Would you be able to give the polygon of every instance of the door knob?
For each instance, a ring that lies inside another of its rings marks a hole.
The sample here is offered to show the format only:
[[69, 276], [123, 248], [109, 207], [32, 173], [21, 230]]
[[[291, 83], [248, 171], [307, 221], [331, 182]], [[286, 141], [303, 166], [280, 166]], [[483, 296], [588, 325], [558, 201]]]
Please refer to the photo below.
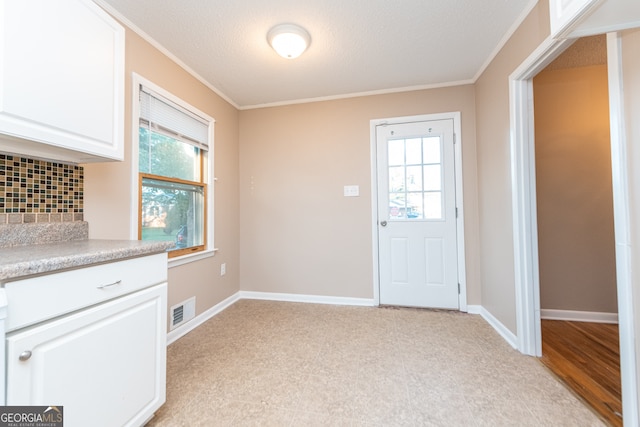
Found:
[[32, 355], [32, 352], [28, 350], [24, 351], [19, 355], [19, 360], [21, 361], [25, 361], [29, 359]]
[[384, 220], [380, 222], [380, 224], [382, 227], [386, 227], [387, 225], [387, 221], [384, 221]]

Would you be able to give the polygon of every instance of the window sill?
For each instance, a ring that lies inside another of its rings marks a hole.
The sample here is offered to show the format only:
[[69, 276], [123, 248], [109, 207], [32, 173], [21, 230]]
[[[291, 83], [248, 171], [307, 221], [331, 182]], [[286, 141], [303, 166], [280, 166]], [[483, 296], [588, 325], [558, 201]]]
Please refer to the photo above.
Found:
[[218, 250], [218, 248], [214, 248], [203, 251], [185, 255], [178, 257], [168, 259], [168, 268], [171, 268], [197, 261], [208, 258], [213, 257]]

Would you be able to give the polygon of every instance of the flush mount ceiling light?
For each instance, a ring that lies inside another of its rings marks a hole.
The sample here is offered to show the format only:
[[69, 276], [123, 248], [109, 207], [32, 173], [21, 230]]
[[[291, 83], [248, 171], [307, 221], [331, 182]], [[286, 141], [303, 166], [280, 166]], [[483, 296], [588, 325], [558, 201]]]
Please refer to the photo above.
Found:
[[274, 50], [281, 56], [287, 59], [294, 59], [301, 55], [307, 48], [311, 41], [309, 33], [303, 28], [294, 24], [281, 24], [272, 28], [267, 34], [267, 40]]

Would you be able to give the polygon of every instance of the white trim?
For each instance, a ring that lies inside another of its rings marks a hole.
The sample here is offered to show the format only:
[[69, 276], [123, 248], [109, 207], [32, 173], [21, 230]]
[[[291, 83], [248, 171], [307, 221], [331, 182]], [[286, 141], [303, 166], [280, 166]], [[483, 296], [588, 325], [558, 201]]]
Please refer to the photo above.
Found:
[[456, 87], [466, 85], [471, 85], [475, 83], [474, 78], [465, 80], [446, 82], [441, 83], [420, 85], [404, 87], [384, 89], [335, 95], [321, 97], [297, 99], [293, 100], [243, 106], [237, 108], [240, 110], [246, 110], [284, 106], [309, 103], [320, 102], [361, 97], [417, 91], [451, 87]]
[[240, 291], [238, 296], [242, 299], [264, 300], [290, 302], [314, 303], [319, 304], [344, 305], [359, 306], [375, 306], [374, 300], [366, 298], [340, 297], [333, 296], [311, 295], [298, 294], [280, 293], [245, 291]]
[[622, 55], [622, 41], [619, 33], [609, 33], [607, 37], [607, 53], [608, 65], [610, 128], [614, 215], [614, 223], [616, 250], [616, 266], [619, 325], [623, 416], [624, 425], [634, 426], [640, 424], [639, 390], [636, 361], [635, 330], [635, 316], [633, 304], [632, 255], [630, 200], [629, 183], [631, 179], [627, 154], [627, 147], [632, 145], [634, 141], [628, 140], [625, 121]]
[[139, 141], [139, 126], [140, 109], [139, 94], [141, 85], [150, 89], [189, 112], [208, 122], [209, 126], [208, 147], [205, 153], [205, 182], [207, 186], [207, 201], [206, 236], [207, 246], [204, 251], [175, 258], [170, 258], [168, 263], [170, 268], [213, 256], [218, 249], [214, 247], [214, 233], [215, 217], [214, 213], [215, 189], [214, 185], [217, 180], [214, 176], [215, 124], [215, 119], [175, 95], [143, 77], [133, 71], [132, 76], [132, 82], [131, 151], [132, 155], [131, 166], [131, 174], [130, 239], [134, 240], [138, 239], [139, 196], [138, 192], [139, 182], [138, 153]]
[[[557, 40], [549, 37], [509, 76], [511, 131], [511, 155], [515, 286], [516, 292], [517, 348], [524, 354], [541, 356], [541, 345], [538, 256], [537, 237], [537, 215], [535, 207], [535, 180], [533, 117], [532, 78], [571, 44], [573, 40]], [[629, 196], [629, 175], [626, 154], [627, 143], [625, 136], [620, 42], [616, 34], [607, 36], [607, 47], [609, 82], [609, 97], [614, 203], [614, 214], [616, 249], [616, 262], [622, 386], [622, 395], [625, 425], [638, 425], [640, 418], [638, 400], [638, 386], [635, 360], [636, 356], [631, 275]]]
[[479, 315], [510, 345], [515, 349], [519, 348], [518, 347], [518, 338], [506, 327], [486, 309], [480, 305], [467, 305], [467, 314]]
[[208, 258], [213, 257], [219, 250], [218, 248], [214, 248], [203, 251], [188, 254], [181, 256], [168, 259], [168, 268], [171, 269], [171, 268]]
[[372, 275], [373, 281], [373, 295], [374, 303], [377, 307], [380, 303], [380, 295], [379, 288], [380, 284], [379, 277], [379, 244], [378, 207], [377, 153], [377, 135], [376, 128], [378, 121], [370, 120], [370, 154], [371, 176], [371, 224], [373, 273]]
[[511, 163], [514, 257], [517, 332], [518, 348], [524, 354], [541, 356], [542, 347], [540, 325], [540, 313], [536, 199], [535, 180], [535, 162], [533, 124], [533, 99], [532, 78], [574, 41], [556, 40], [549, 37], [509, 76], [511, 137], [510, 141]]
[[461, 118], [461, 112], [440, 113], [370, 120], [370, 147], [371, 169], [371, 180], [372, 248], [373, 270], [373, 300], [375, 305], [380, 305], [379, 284], [379, 257], [378, 253], [379, 241], [378, 216], [377, 171], [377, 142], [376, 127], [380, 125], [452, 119], [454, 123], [454, 162], [456, 205], [458, 209], [458, 217], [456, 222], [457, 244], [457, 259], [458, 281], [460, 285], [460, 291], [458, 299], [459, 310], [464, 312], [468, 310], [467, 301], [466, 260], [464, 226], [464, 208], [463, 204], [464, 198], [463, 184]]
[[479, 313], [485, 321], [495, 329], [505, 340], [509, 344], [515, 349], [519, 348], [518, 347], [518, 338], [505, 326], [487, 310], [481, 306], [479, 308]]
[[595, 312], [551, 309], [540, 309], [540, 315], [541, 319], [554, 320], [559, 320], [583, 322], [605, 323], [612, 324], [618, 324], [618, 313]]
[[467, 308], [467, 313], [470, 314], [481, 314], [482, 306], [478, 305], [468, 305]]
[[171, 331], [167, 335], [167, 346], [179, 339], [199, 326], [211, 318], [224, 310], [236, 302], [240, 299], [239, 292], [237, 292], [189, 321]]
[[459, 294], [459, 310], [463, 312], [468, 312], [467, 302], [466, 269], [465, 230], [464, 225], [465, 212], [464, 207], [464, 193], [463, 170], [462, 147], [461, 112], [452, 113], [454, 122], [454, 151], [455, 193], [457, 214], [456, 223], [458, 281], [460, 285]]
[[130, 194], [129, 237], [132, 240], [138, 240], [139, 211], [139, 166], [138, 162], [139, 156], [139, 130], [140, 102], [137, 102], [139, 94], [139, 88], [142, 83], [141, 76], [132, 72], [132, 84], [131, 117], [132, 123], [130, 131], [131, 131], [131, 190]]

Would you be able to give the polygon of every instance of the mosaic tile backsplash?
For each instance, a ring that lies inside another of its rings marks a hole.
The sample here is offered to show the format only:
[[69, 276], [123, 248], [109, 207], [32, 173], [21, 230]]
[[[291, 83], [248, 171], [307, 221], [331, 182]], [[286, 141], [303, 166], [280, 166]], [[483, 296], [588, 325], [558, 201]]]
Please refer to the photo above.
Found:
[[52, 162], [10, 155], [0, 154], [0, 224], [11, 224], [41, 222], [58, 222], [83, 221], [83, 170], [81, 166]]

